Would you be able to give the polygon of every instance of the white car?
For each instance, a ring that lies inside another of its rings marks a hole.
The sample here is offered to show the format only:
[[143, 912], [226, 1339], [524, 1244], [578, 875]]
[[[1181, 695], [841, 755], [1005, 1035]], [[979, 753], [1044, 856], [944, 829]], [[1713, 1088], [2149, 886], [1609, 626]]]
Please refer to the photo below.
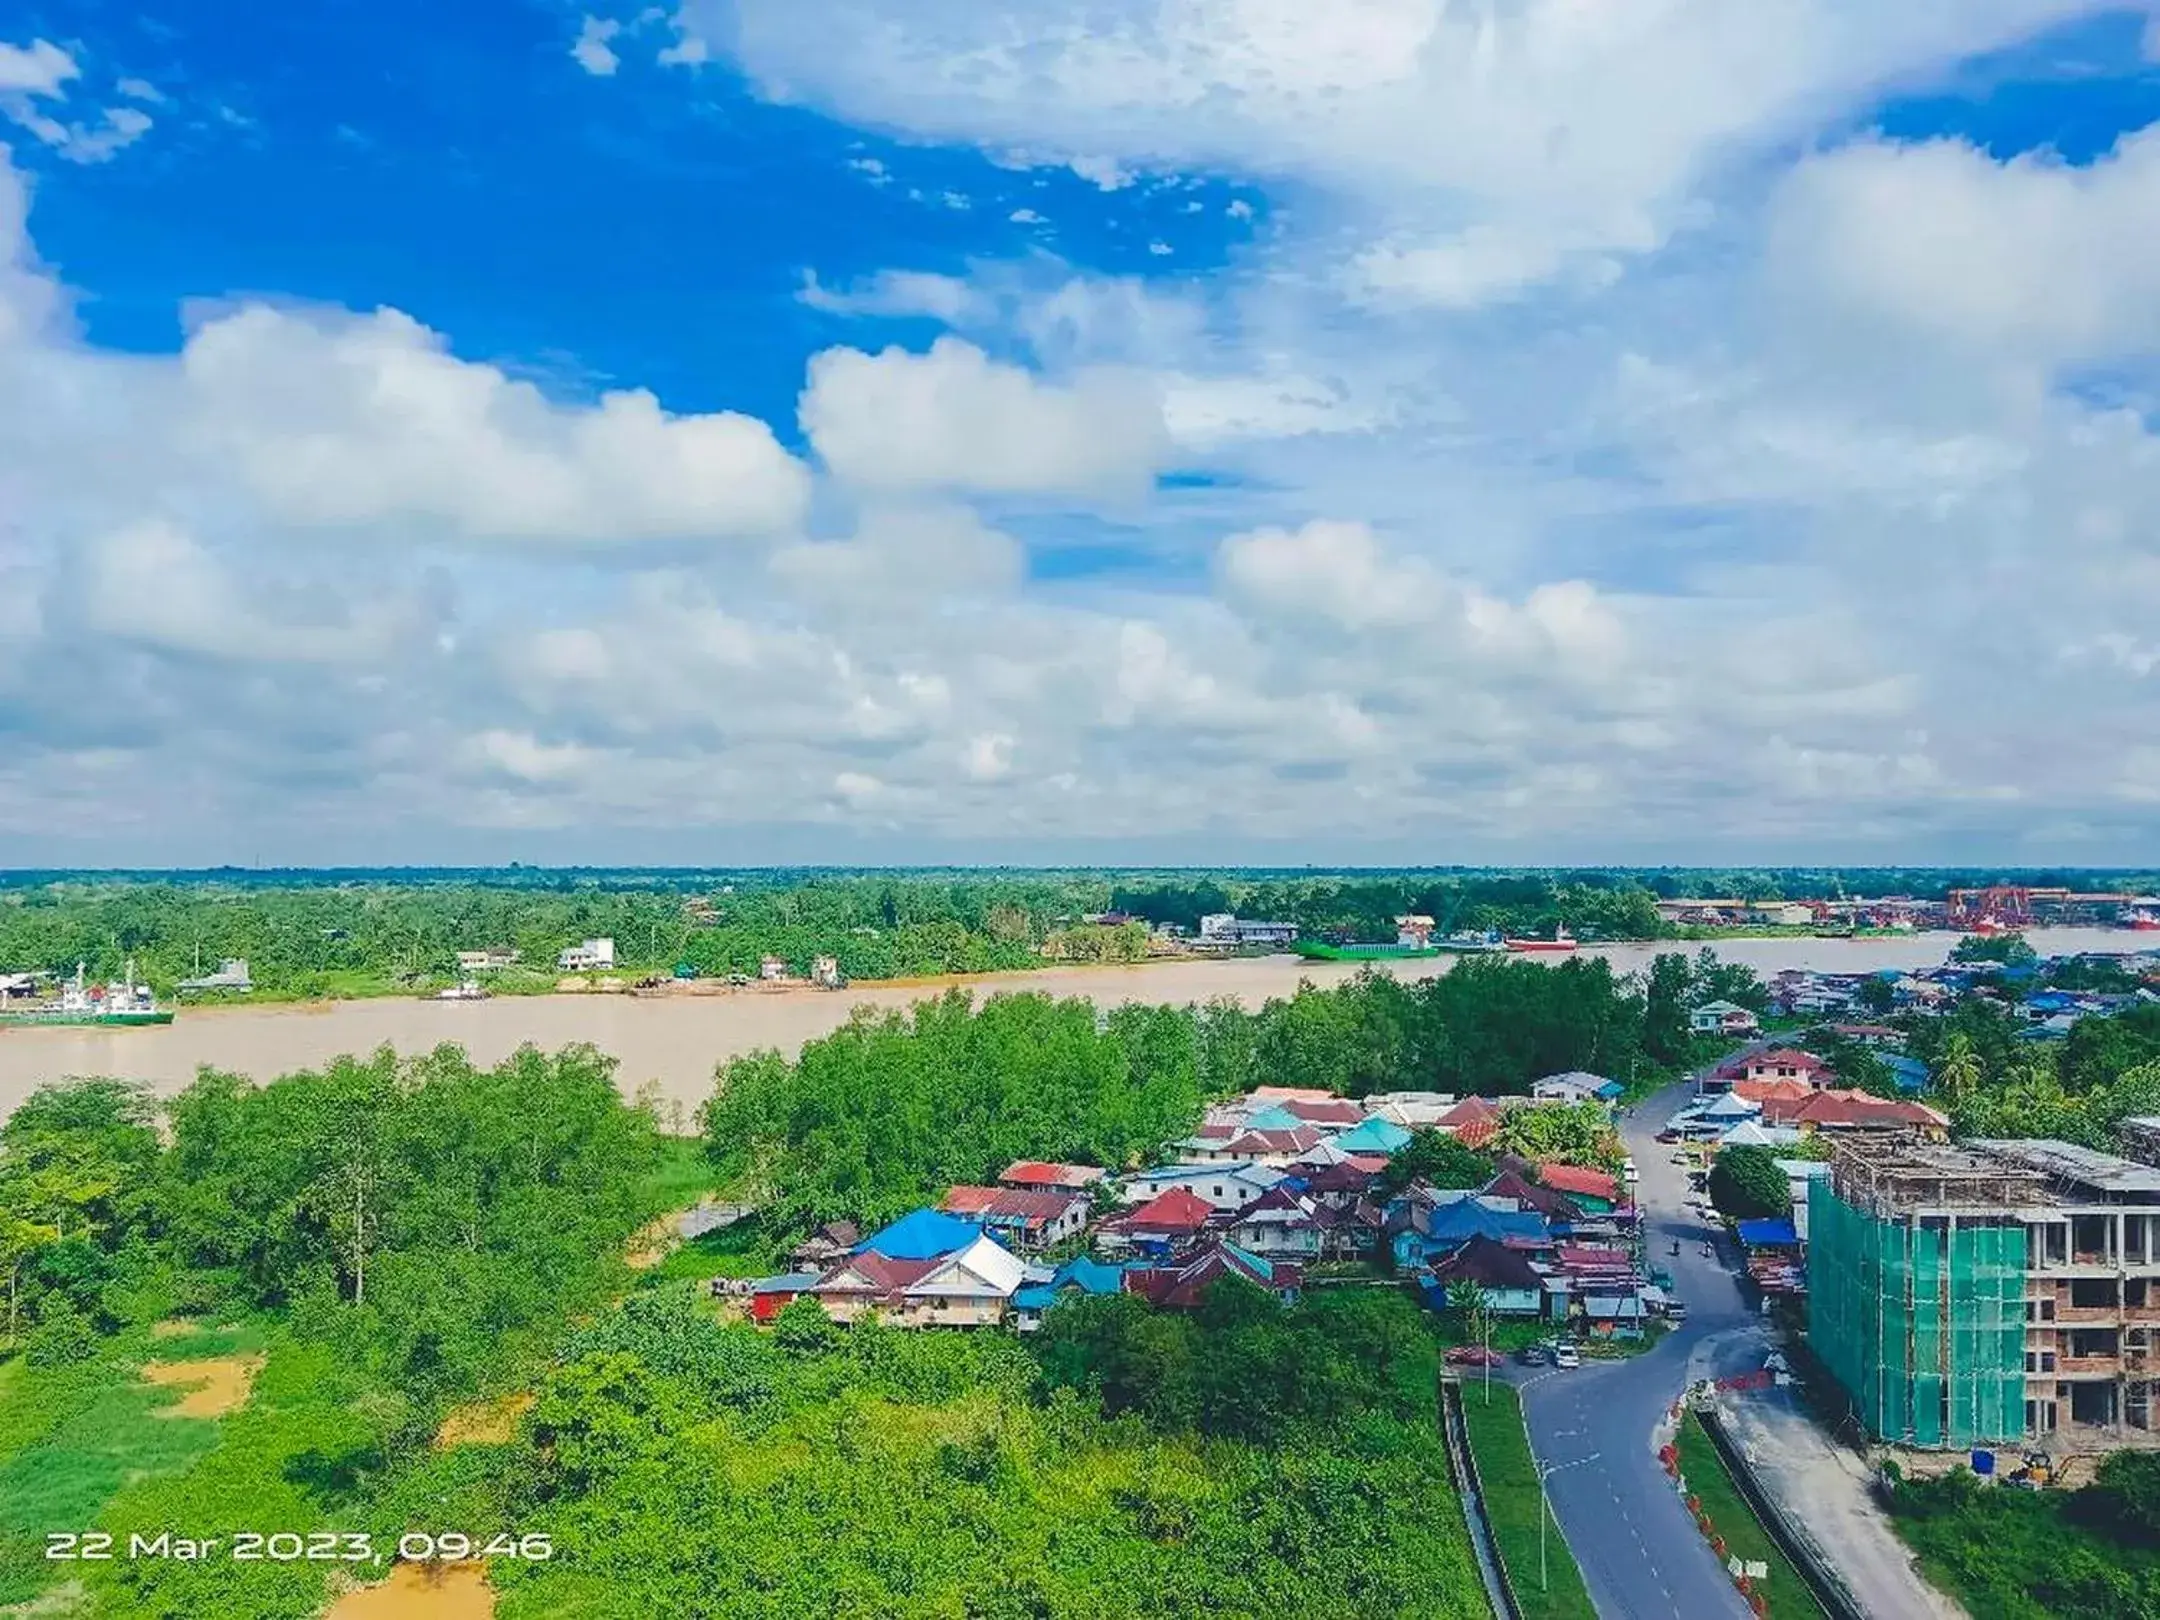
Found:
[[1579, 1367], [1581, 1358], [1572, 1344], [1561, 1340], [1551, 1347], [1553, 1363], [1557, 1368], [1568, 1369]]

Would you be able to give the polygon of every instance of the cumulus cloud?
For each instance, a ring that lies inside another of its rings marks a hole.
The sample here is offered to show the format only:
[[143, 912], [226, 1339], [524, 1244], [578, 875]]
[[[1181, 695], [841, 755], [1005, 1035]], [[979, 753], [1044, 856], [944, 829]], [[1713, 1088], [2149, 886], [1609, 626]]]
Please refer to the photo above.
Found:
[[732, 413], [674, 416], [643, 390], [606, 393], [592, 406], [561, 406], [493, 366], [456, 359], [439, 336], [394, 310], [363, 317], [252, 306], [202, 322], [191, 334], [180, 362], [203, 448], [230, 463], [273, 514], [289, 523], [349, 527], [404, 517], [437, 523], [448, 533], [472, 538], [575, 544], [738, 537], [785, 531], [799, 521], [808, 498], [809, 478], [760, 420]]
[[942, 338], [921, 355], [894, 346], [874, 355], [851, 349], [831, 349], [812, 358], [799, 412], [803, 430], [834, 475], [851, 484], [879, 490], [953, 490], [1032, 495], [1129, 495], [1143, 489], [1169, 444], [1160, 399], [1144, 376], [1109, 369], [1084, 372], [1063, 383], [1043, 380], [1016, 366], [999, 363], [963, 339]]
[[[117, 837], [133, 804], [199, 804], [200, 859], [273, 804], [308, 859], [398, 827], [423, 859], [439, 830], [557, 831], [622, 854], [648, 829], [799, 827], [798, 860], [858, 831], [916, 853], [1102, 849], [1477, 859], [2059, 858], [2130, 857], [2160, 831], [2152, 732], [2160, 564], [2160, 439], [2153, 433], [2146, 135], [2087, 168], [1843, 135], [1873, 92], [2068, 12], [2012, 0], [1772, 0], [1726, 19], [1713, 8], [1234, 1], [742, 0], [740, 33], [684, 29], [779, 93], [873, 122], [881, 138], [974, 140], [994, 162], [1058, 162], [1122, 186], [1138, 258], [1163, 214], [1210, 194], [1160, 174], [1193, 163], [1241, 172], [1268, 223], [1230, 269], [1113, 277], [1047, 257], [803, 282], [800, 303], [824, 317], [930, 320], [952, 332], [932, 346], [829, 348], [805, 365], [799, 462], [754, 418], [672, 413], [645, 393], [563, 398], [401, 316], [246, 303], [196, 314], [179, 358], [105, 353], [68, 326], [68, 298], [29, 247], [18, 176], [0, 181], [0, 833], [75, 821]], [[65, 729], [38, 722], [38, 688], [75, 694]]]
[[2160, 128], [2127, 135], [2107, 157], [2076, 169], [2045, 152], [2000, 162], [1961, 140], [1939, 140], [1907, 145], [1872, 139], [1813, 156], [1785, 180], [1776, 204], [1774, 262], [1792, 283], [1869, 318], [1972, 348], [2002, 349], [2051, 364], [2148, 349], [2160, 340]]
[[621, 23], [587, 14], [582, 19], [579, 33], [571, 48], [571, 56], [584, 71], [591, 75], [605, 77], [614, 75], [619, 67], [619, 56], [609, 43], [621, 32]]

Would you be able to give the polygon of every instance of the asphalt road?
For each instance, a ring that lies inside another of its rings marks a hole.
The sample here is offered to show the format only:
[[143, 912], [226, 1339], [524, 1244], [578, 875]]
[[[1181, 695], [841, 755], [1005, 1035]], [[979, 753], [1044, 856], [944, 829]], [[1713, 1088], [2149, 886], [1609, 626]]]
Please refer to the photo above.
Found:
[[[1686, 1324], [1641, 1358], [1537, 1374], [1520, 1386], [1533, 1449], [1540, 1464], [1551, 1467], [1547, 1494], [1603, 1620], [1745, 1620], [1749, 1612], [1696, 1528], [1655, 1455], [1653, 1432], [1690, 1380], [1759, 1368], [1769, 1344], [1723, 1261], [1700, 1256], [1706, 1226], [1685, 1210], [1685, 1177], [1653, 1135], [1683, 1100], [1678, 1086], [1643, 1102], [1620, 1124], [1642, 1176], [1638, 1191], [1652, 1263], [1670, 1271], [1689, 1315]], [[1676, 1238], [1682, 1247], [1677, 1259], [1669, 1251]]]

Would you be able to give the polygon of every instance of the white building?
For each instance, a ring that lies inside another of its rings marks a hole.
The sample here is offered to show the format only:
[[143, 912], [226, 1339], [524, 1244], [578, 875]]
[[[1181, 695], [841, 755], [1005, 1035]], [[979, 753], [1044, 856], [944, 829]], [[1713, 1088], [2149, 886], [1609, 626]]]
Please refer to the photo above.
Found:
[[615, 944], [612, 938], [586, 939], [578, 945], [566, 948], [559, 953], [558, 963], [560, 971], [575, 972], [611, 969], [616, 965]]
[[1230, 913], [1204, 915], [1200, 920], [1198, 938], [1200, 943], [1224, 947], [1288, 944], [1296, 940], [1298, 932], [1296, 924], [1242, 920]]

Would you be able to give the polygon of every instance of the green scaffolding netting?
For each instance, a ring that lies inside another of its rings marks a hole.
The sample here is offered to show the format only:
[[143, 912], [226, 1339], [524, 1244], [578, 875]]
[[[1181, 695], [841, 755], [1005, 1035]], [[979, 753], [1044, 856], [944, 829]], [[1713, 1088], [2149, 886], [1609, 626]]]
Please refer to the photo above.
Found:
[[2008, 1216], [1882, 1219], [1844, 1202], [1826, 1178], [1810, 1183], [1808, 1281], [1810, 1339], [1816, 1353], [1847, 1390], [1871, 1433], [1882, 1439], [1931, 1448], [1957, 1448], [2016, 1440], [2024, 1434], [2024, 1228]]

